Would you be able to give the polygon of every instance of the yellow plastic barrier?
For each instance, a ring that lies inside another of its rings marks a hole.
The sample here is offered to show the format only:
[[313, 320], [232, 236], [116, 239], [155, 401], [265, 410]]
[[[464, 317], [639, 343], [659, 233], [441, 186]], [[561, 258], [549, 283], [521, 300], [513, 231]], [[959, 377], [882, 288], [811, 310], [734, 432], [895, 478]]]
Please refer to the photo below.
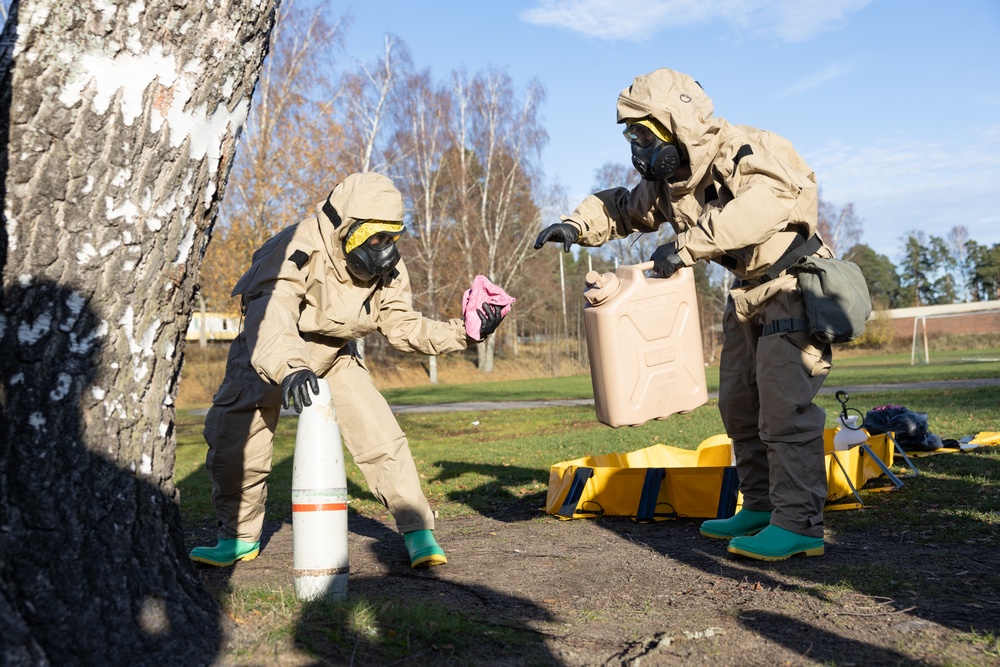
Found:
[[[882, 466], [859, 446], [843, 451], [836, 451], [833, 446], [833, 436], [837, 429], [827, 429], [824, 434], [824, 439], [828, 485], [828, 503], [854, 494], [854, 489], [860, 489], [871, 480], [884, 474]], [[888, 434], [870, 435], [865, 443], [874, 455], [887, 467], [892, 466], [894, 460], [895, 444], [889, 433]], [[849, 475], [850, 484], [845, 472]]]
[[[733, 515], [742, 503], [736, 470], [732, 465], [731, 439], [723, 434], [706, 439], [694, 451], [660, 444], [628, 453], [585, 457], [556, 464], [551, 467], [545, 511], [561, 519], [569, 519], [599, 516], [628, 516], [640, 521], [658, 521], [681, 517], [702, 518], [725, 518]], [[854, 494], [854, 489], [860, 489], [870, 480], [883, 474], [882, 467], [858, 446], [845, 451], [835, 451], [833, 447], [834, 428], [824, 433], [830, 502]], [[893, 462], [894, 444], [888, 434], [868, 437], [866, 444], [887, 467]]]
[[562, 519], [568, 519], [597, 516], [631, 516], [640, 521], [666, 520], [681, 517], [730, 517], [736, 510], [738, 498], [738, 478], [731, 464], [731, 440], [723, 435], [707, 439], [694, 451], [663, 445], [656, 445], [626, 454], [611, 454], [581, 458], [551, 466], [546, 511]]
[[1000, 432], [979, 432], [976, 437], [971, 440], [969, 444], [976, 445], [996, 445], [1000, 444]]

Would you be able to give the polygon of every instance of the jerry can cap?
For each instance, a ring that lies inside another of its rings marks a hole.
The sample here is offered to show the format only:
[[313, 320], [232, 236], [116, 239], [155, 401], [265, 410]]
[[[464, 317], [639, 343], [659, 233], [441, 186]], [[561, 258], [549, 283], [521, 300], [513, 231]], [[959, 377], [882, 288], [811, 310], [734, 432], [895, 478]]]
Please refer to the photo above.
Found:
[[584, 296], [588, 303], [593, 306], [598, 306], [612, 298], [619, 290], [621, 285], [621, 281], [615, 273], [606, 273], [602, 274], [595, 271], [590, 271], [585, 275], [586, 287], [584, 291]]

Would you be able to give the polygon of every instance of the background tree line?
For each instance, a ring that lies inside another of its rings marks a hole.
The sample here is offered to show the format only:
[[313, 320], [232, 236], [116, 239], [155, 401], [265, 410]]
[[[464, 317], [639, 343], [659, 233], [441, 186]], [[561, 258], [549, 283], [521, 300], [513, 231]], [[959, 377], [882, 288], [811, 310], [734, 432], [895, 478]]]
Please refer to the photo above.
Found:
[[[498, 343], [505, 352], [516, 353], [519, 335], [524, 341], [557, 336], [579, 340], [581, 297], [588, 270], [609, 271], [619, 264], [643, 262], [671, 233], [669, 228], [569, 254], [530, 250], [537, 231], [573, 208], [559, 187], [546, 186], [539, 156], [548, 139], [538, 116], [546, 93], [536, 80], [519, 87], [502, 69], [471, 73], [456, 70], [442, 80], [415, 66], [404, 42], [387, 34], [377, 56], [367, 62], [341, 63], [341, 48], [350, 24], [349, 14], [332, 21], [329, 2], [304, 10], [283, 2], [246, 130], [202, 272], [202, 294], [209, 309], [235, 313], [239, 304], [228, 295], [232, 286], [249, 265], [252, 252], [278, 230], [308, 215], [342, 177], [357, 171], [378, 171], [391, 177], [406, 197], [408, 234], [401, 243], [404, 258], [410, 270], [416, 307], [432, 318], [459, 317], [462, 294], [476, 274], [483, 274], [519, 299], [510, 319], [486, 345], [477, 346], [479, 369], [490, 371]], [[914, 232], [906, 236], [904, 257], [899, 266], [861, 241], [863, 225], [852, 203], [840, 208], [820, 198], [820, 232], [839, 255], [857, 262], [866, 276], [877, 309], [997, 298], [1000, 287], [1000, 245], [979, 246], [962, 226], [953, 228], [946, 239]], [[695, 267], [703, 326], [707, 333], [718, 328], [731, 276], [718, 266], [700, 263]], [[625, 162], [604, 164], [595, 174], [594, 190], [638, 183], [638, 175]], [[368, 355], [394, 356], [381, 337], [371, 336], [365, 341]], [[718, 340], [706, 334], [706, 355], [714, 359]], [[431, 381], [436, 381], [435, 359], [429, 359]]]

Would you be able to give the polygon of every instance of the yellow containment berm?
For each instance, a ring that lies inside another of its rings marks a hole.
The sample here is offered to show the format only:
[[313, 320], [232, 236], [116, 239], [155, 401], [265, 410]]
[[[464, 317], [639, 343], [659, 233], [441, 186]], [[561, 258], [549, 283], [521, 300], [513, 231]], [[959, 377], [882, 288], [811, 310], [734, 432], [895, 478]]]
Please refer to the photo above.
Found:
[[[743, 503], [738, 488], [738, 477], [733, 463], [731, 439], [725, 435], [717, 435], [704, 440], [694, 451], [660, 444], [628, 453], [585, 457], [556, 464], [551, 467], [545, 511], [561, 519], [613, 516], [631, 517], [640, 522], [659, 521], [680, 518], [727, 518], [735, 513]], [[871, 455], [861, 447], [837, 451], [832, 442], [837, 429], [827, 429], [824, 433], [828, 484], [828, 505], [855, 493], [871, 480], [884, 474], [883, 467], [893, 465], [895, 445], [891, 434], [868, 436], [866, 443]]]

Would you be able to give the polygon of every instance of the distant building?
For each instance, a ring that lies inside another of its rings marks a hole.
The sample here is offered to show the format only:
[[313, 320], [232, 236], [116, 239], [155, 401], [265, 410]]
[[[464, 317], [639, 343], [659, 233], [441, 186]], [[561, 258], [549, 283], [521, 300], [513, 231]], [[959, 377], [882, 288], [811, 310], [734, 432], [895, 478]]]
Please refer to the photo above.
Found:
[[1000, 301], [987, 301], [902, 308], [882, 311], [882, 315], [892, 320], [893, 328], [896, 337], [907, 338], [923, 335], [929, 337], [969, 334], [994, 334], [1000, 331]]
[[215, 312], [207, 312], [203, 314], [196, 310], [192, 316], [186, 335], [186, 341], [198, 341], [202, 339], [202, 331], [206, 341], [231, 341], [236, 337], [240, 326], [241, 316]]

